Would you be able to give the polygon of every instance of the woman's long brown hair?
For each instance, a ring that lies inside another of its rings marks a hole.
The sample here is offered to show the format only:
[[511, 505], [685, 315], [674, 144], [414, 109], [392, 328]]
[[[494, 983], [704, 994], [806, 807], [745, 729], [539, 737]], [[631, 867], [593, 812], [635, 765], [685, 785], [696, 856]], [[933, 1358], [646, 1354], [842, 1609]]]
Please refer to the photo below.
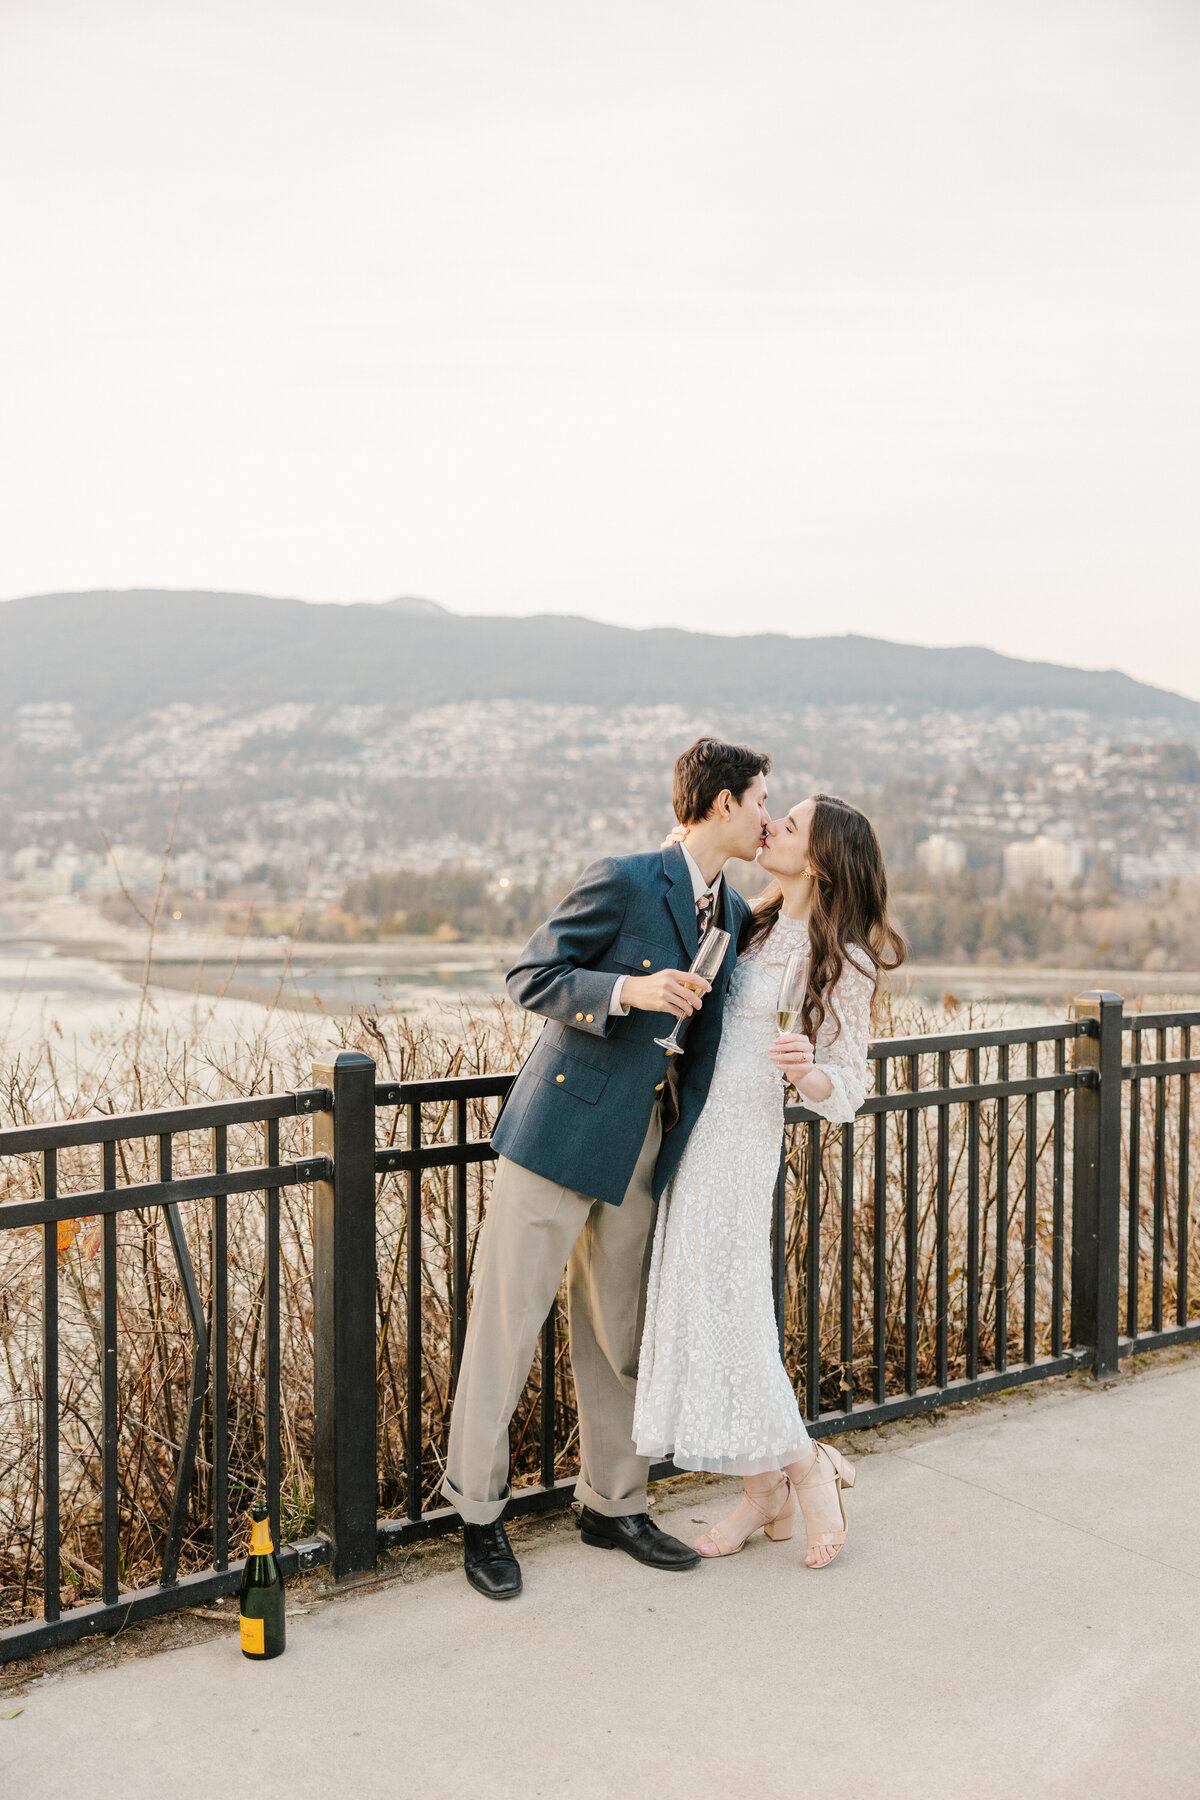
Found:
[[[888, 919], [888, 894], [885, 864], [875, 831], [865, 814], [839, 798], [821, 792], [814, 796], [815, 808], [809, 832], [809, 862], [814, 876], [814, 894], [809, 920], [810, 961], [807, 992], [801, 1014], [802, 1030], [813, 1042], [828, 1013], [827, 998], [841, 977], [849, 948], [865, 954], [876, 973], [898, 969], [907, 955], [907, 944]], [[782, 911], [783, 895], [778, 885], [757, 901], [743, 930], [739, 950], [746, 950], [767, 936]]]

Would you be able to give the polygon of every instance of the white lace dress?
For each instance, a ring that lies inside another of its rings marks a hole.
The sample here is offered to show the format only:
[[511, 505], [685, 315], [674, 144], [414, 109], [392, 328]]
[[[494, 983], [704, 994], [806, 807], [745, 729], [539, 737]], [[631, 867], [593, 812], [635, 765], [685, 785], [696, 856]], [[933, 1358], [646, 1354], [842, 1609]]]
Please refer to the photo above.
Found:
[[[728, 1474], [758, 1474], [795, 1461], [809, 1442], [789, 1377], [779, 1356], [770, 1271], [771, 1221], [783, 1126], [784, 1084], [768, 1053], [777, 1031], [776, 1006], [781, 971], [791, 953], [806, 947], [807, 925], [781, 916], [766, 939], [742, 956], [732, 976], [709, 1094], [657, 1216], [636, 1396], [634, 1433], [638, 1453], [655, 1458], [670, 1455], [678, 1467]], [[849, 960], [831, 996], [828, 1015], [816, 1040], [815, 1061], [832, 1083], [828, 1099], [804, 1104], [834, 1124], [851, 1120], [865, 1096], [873, 973], [862, 953], [860, 965]]]

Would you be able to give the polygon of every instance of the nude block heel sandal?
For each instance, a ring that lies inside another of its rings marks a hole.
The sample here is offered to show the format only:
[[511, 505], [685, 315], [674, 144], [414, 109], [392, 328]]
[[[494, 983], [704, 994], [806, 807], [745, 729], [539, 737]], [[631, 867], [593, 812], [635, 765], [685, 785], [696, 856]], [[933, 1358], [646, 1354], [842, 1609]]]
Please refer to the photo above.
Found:
[[779, 1496], [778, 1486], [764, 1494], [745, 1494], [734, 1513], [695, 1540], [694, 1547], [702, 1556], [713, 1557], [736, 1554], [744, 1547], [748, 1538], [761, 1528], [771, 1541], [785, 1541], [792, 1536], [796, 1509], [795, 1491], [789, 1479], [781, 1473], [781, 1483], [785, 1491]]
[[764, 1525], [764, 1535], [773, 1542], [784, 1542], [790, 1540], [793, 1535], [797, 1507], [795, 1490], [789, 1479], [788, 1484], [788, 1497], [778, 1515]]
[[841, 1551], [848, 1533], [848, 1524], [841, 1490], [855, 1486], [856, 1468], [832, 1445], [819, 1441], [815, 1446], [816, 1453], [809, 1469], [797, 1488], [797, 1497], [804, 1512], [804, 1490], [833, 1483], [841, 1517], [841, 1532], [827, 1530], [807, 1533], [807, 1550], [829, 1548], [832, 1552], [825, 1562], [808, 1566], [816, 1568], [828, 1567]]

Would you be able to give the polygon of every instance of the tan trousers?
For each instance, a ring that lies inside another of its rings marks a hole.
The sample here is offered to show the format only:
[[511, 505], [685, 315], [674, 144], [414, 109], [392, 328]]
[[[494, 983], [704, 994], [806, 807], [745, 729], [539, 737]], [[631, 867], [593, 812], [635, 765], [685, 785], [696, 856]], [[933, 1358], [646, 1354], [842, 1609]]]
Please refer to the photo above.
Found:
[[452, 1416], [443, 1492], [466, 1522], [481, 1524], [500, 1518], [509, 1495], [509, 1422], [532, 1365], [540, 1331], [566, 1270], [570, 1353], [578, 1401], [581, 1469], [575, 1492], [580, 1502], [609, 1517], [645, 1511], [648, 1459], [636, 1455], [632, 1435], [637, 1369], [655, 1217], [651, 1184], [661, 1138], [660, 1109], [657, 1105], [632, 1178], [619, 1208], [597, 1201], [500, 1158], [477, 1250], [474, 1293]]

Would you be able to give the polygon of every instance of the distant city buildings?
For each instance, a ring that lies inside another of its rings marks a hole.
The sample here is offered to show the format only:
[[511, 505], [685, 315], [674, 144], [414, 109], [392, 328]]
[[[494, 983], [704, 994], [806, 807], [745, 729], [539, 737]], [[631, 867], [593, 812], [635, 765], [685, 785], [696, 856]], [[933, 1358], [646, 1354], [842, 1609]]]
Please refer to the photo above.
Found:
[[1010, 842], [1004, 846], [1002, 862], [1004, 887], [1014, 888], [1033, 883], [1060, 889], [1068, 888], [1083, 876], [1085, 864], [1085, 846], [1076, 840], [1066, 840], [1040, 835], [1031, 840]]
[[74, 708], [71, 703], [24, 703], [16, 708], [17, 742], [24, 747], [46, 752], [79, 749], [81, 741], [75, 723]]
[[935, 882], [958, 874], [967, 866], [967, 848], [962, 839], [935, 832], [917, 846], [917, 859], [919, 867]]
[[1145, 891], [1157, 885], [1165, 886], [1172, 882], [1200, 882], [1200, 851], [1165, 850], [1149, 855], [1126, 854], [1120, 858], [1119, 869], [1121, 886], [1134, 891]]
[[1169, 721], [1096, 718], [1082, 712], [1029, 708], [996, 713], [934, 709], [908, 713], [874, 705], [692, 712], [687, 706], [554, 704], [474, 697], [409, 713], [388, 706], [284, 701], [266, 708], [178, 703], [105, 726], [83, 725], [70, 703], [38, 700], [0, 718], [0, 892], [22, 897], [112, 894], [119, 886], [154, 891], [180, 782], [185, 788], [169, 871], [172, 885], [220, 900], [231, 891], [337, 906], [351, 883], [398, 870], [456, 869], [559, 893], [596, 854], [656, 849], [672, 822], [669, 773], [678, 751], [700, 734], [718, 733], [772, 750], [771, 806], [783, 809], [817, 788], [843, 794], [872, 813], [896, 879], [916, 865], [935, 886], [970, 870], [987, 890], [1036, 884], [1063, 891], [1081, 877], [1115, 880], [1136, 892], [1173, 880], [1200, 882], [1200, 737]]

